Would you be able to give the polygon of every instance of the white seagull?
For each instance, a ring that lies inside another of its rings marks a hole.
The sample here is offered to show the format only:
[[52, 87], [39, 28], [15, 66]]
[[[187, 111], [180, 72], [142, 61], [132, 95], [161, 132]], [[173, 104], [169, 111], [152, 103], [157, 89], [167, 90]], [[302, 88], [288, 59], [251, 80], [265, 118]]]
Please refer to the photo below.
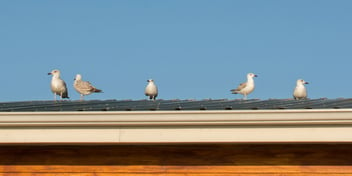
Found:
[[51, 86], [51, 90], [54, 94], [54, 99], [56, 102], [56, 95], [59, 95], [61, 99], [65, 98], [69, 98], [67, 89], [66, 84], [60, 77], [60, 71], [56, 69], [54, 70], [53, 70], [47, 75], [52, 75]]
[[233, 89], [231, 90], [232, 94], [241, 94], [245, 97], [242, 98], [245, 100], [247, 99], [247, 95], [248, 95], [253, 91], [255, 87], [254, 80], [253, 78], [258, 76], [257, 75], [253, 73], [248, 73], [247, 76], [247, 82], [242, 83], [235, 89]]
[[83, 77], [79, 74], [77, 74], [74, 80], [74, 85], [73, 85], [75, 89], [80, 95], [80, 99], [83, 100], [84, 96], [93, 93], [97, 93], [102, 92], [102, 90], [98, 89], [91, 85], [91, 83], [87, 81], [83, 81], [82, 78]]
[[158, 89], [154, 82], [154, 80], [150, 79], [146, 81], [148, 82], [148, 84], [145, 89], [145, 95], [150, 97], [148, 98], [151, 100], [155, 100], [158, 95]]
[[304, 84], [310, 84], [302, 79], [298, 79], [296, 83], [296, 86], [294, 90], [293, 95], [294, 99], [297, 100], [306, 99], [307, 97], [307, 92], [305, 87]]

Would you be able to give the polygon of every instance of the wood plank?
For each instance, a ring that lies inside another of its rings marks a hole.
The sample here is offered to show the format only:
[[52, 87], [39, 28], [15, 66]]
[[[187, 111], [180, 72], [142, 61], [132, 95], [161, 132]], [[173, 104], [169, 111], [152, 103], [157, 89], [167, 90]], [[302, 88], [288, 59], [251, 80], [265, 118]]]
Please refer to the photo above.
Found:
[[17, 165], [35, 165], [39, 164], [52, 165], [73, 165], [77, 164], [84, 165], [201, 165], [273, 165], [277, 164], [282, 165], [352, 165], [352, 144], [277, 144], [256, 144], [250, 145], [240, 144], [236, 145], [226, 144], [220, 144], [218, 145], [143, 145], [81, 146], [0, 146], [0, 165], [14, 164]]
[[44, 172], [63, 173], [85, 173], [83, 172], [92, 173], [147, 173], [156, 174], [161, 172], [164, 173], [191, 173], [204, 174], [209, 173], [230, 174], [248, 174], [271, 173], [292, 173], [290, 174], [299, 173], [322, 173], [339, 174], [348, 173], [352, 175], [352, 166], [99, 166], [95, 165], [89, 166], [43, 166], [39, 165], [35, 166], [26, 166], [23, 165], [19, 166], [1, 166], [0, 173], [40, 173]]
[[269, 174], [273, 175], [277, 174], [292, 175], [317, 175], [324, 174], [337, 175], [352, 174], [352, 144], [222, 144], [204, 145], [198, 144], [196, 145], [130, 145], [88, 146], [0, 146], [0, 173], [10, 175], [24, 175], [28, 174], [45, 175], [51, 173], [69, 175], [117, 175], [121, 174], [140, 175], [180, 175], [184, 174], [191, 175], [262, 175]]
[[[170, 174], [160, 173], [152, 174], [148, 174], [122, 173], [124, 174], [118, 173], [0, 173], [0, 176], [51, 176], [55, 175], [64, 176], [122, 176], [120, 175], [127, 176], [136, 176], [134, 175], [143, 176], [190, 176], [188, 175], [197, 176], [227, 176], [230, 174], [219, 174], [215, 173], [207, 174], [190, 174], [186, 173], [182, 174]], [[325, 176], [328, 174], [319, 174], [313, 173], [315, 174], [306, 173], [290, 174], [286, 174], [278, 173], [280, 174], [270, 173], [262, 173], [260, 174], [231, 174], [231, 176], [282, 176]], [[329, 174], [329, 176], [350, 176], [350, 174]]]

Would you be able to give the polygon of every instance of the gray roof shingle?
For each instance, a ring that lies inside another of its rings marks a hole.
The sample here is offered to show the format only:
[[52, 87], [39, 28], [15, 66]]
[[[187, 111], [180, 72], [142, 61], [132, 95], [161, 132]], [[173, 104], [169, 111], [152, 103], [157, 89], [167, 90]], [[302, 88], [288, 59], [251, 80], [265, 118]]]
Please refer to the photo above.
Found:
[[329, 109], [348, 108], [352, 108], [352, 99], [329, 99], [323, 98], [321, 99], [298, 100], [288, 99], [278, 99], [260, 100], [256, 99], [246, 100], [211, 99], [201, 100], [158, 100], [154, 101], [142, 100], [102, 100], [80, 101], [36, 101], [14, 102], [6, 102], [0, 103], [0, 112], [16, 112], [39, 111], [141, 111], [164, 110], [170, 111], [179, 110], [248, 110], [281, 109]]

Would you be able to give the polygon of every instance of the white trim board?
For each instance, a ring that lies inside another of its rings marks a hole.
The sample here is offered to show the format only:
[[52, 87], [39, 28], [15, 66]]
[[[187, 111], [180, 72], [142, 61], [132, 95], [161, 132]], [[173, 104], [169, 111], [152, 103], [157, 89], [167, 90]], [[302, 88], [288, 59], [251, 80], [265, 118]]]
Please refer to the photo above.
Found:
[[214, 111], [146, 111], [124, 112], [6, 112], [0, 113], [0, 143], [5, 144], [29, 144], [33, 143], [64, 144], [82, 144], [86, 143], [101, 144], [108, 143], [117, 144], [152, 143], [243, 143], [300, 142], [352, 142], [352, 109], [320, 109], [316, 110], [246, 110], [236, 111], [232, 110]]

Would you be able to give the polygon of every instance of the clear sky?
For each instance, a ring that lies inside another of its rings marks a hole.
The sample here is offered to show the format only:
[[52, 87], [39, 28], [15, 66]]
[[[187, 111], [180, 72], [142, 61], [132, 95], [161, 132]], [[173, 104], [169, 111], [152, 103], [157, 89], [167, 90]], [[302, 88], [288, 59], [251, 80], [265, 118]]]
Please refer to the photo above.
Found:
[[0, 80], [1, 84], [0, 101], [52, 100], [53, 96], [49, 88], [51, 77], [46, 74], [53, 69], [58, 69], [62, 72], [61, 76], [67, 83], [71, 100], [79, 100], [79, 95], [73, 88], [73, 80], [77, 72], [98, 88], [103, 89], [104, 93], [87, 96], [86, 100], [99, 99], [131, 99], [136, 100], [145, 99], [144, 90], [148, 79], [154, 79], [159, 88], [159, 99], [239, 99], [242, 95], [232, 95], [229, 90], [246, 80], [246, 74], [250, 72], [257, 74], [255, 91], [249, 95], [248, 99], [290, 98], [297, 79], [302, 78], [311, 84], [307, 85], [309, 98], [352, 98], [352, 65], [352, 1], [348, 0], [234, 0], [81, 0], [2, 0], [0, 4]]

